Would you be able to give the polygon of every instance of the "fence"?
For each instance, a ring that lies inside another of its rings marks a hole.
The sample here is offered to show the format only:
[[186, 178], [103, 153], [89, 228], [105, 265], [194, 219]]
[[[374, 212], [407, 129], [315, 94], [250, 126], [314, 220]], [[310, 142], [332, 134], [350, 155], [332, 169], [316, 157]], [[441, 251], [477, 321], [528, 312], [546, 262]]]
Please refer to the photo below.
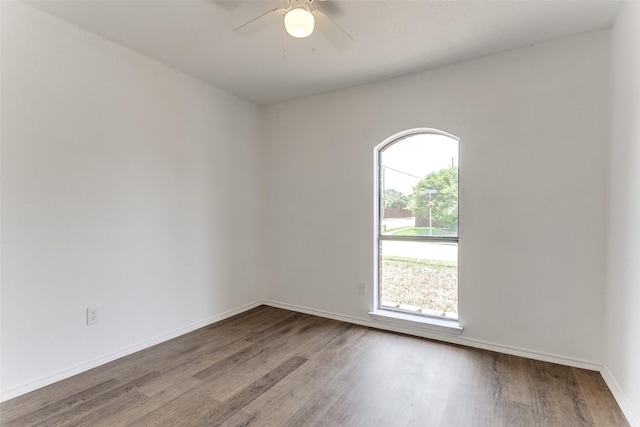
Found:
[[384, 218], [406, 218], [414, 216], [412, 211], [408, 209], [394, 208], [384, 208], [383, 217]]

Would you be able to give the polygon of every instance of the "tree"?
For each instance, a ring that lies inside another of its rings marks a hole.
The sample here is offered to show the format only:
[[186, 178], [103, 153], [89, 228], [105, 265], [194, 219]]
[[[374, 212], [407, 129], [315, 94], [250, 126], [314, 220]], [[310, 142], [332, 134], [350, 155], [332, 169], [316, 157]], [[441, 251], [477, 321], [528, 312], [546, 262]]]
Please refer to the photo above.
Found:
[[438, 192], [432, 196], [431, 216], [433, 225], [445, 228], [457, 228], [458, 218], [458, 168], [454, 167], [429, 174], [421, 181], [416, 184], [408, 207], [414, 212], [414, 216], [429, 219], [429, 195], [426, 190], [434, 189]]
[[385, 189], [384, 194], [384, 208], [397, 208], [402, 209], [406, 208], [410, 201], [410, 197], [399, 191], [394, 189]]

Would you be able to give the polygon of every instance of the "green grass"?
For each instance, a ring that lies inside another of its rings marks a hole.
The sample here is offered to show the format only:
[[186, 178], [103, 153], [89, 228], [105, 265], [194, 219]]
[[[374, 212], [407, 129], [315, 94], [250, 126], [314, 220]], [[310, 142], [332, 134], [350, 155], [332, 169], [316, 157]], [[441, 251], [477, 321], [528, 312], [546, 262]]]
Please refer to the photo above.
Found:
[[437, 228], [431, 228], [431, 235], [429, 227], [418, 227], [416, 228], [405, 228], [393, 233], [394, 235], [399, 236], [434, 236], [443, 237], [441, 236], [450, 237], [455, 237], [456, 233], [454, 230]]
[[435, 260], [419, 258], [415, 258], [395, 256], [383, 256], [382, 261], [384, 265], [397, 265], [401, 267], [407, 268], [411, 268], [415, 266], [427, 267], [438, 270], [445, 269], [457, 269], [457, 264], [453, 262]]
[[398, 231], [413, 228], [404, 226], [403, 227], [391, 228], [389, 228], [383, 231], [383, 234], [396, 234]]

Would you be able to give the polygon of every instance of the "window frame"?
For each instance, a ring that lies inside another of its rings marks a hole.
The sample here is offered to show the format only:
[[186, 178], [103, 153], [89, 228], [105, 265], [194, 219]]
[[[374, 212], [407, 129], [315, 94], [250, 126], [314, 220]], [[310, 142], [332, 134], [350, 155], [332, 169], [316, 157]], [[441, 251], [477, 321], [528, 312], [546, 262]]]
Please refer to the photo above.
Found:
[[[457, 324], [454, 328], [458, 329], [458, 320], [421, 313], [412, 313], [381, 306], [380, 296], [381, 286], [381, 271], [382, 267], [381, 258], [381, 247], [383, 241], [397, 241], [445, 244], [455, 244], [459, 249], [460, 233], [460, 216], [459, 201], [457, 209], [458, 225], [457, 236], [396, 236], [383, 234], [381, 226], [384, 212], [382, 180], [382, 152], [391, 146], [415, 135], [428, 134], [440, 135], [456, 140], [458, 151], [458, 201], [460, 192], [460, 138], [447, 132], [431, 128], [417, 128], [408, 130], [395, 134], [374, 148], [375, 183], [374, 188], [375, 193], [374, 236], [374, 285], [373, 312], [370, 313], [376, 317], [381, 316], [411, 321], [412, 317], [421, 323], [425, 322], [443, 326], [440, 322]], [[458, 286], [458, 298], [459, 296], [459, 284]]]

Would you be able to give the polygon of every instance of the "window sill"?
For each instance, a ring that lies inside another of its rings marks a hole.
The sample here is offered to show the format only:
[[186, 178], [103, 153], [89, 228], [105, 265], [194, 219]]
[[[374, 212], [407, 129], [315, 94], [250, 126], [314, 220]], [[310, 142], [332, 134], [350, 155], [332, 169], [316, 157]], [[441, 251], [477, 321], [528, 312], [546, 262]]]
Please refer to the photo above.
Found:
[[416, 327], [450, 334], [459, 335], [463, 332], [463, 328], [457, 321], [404, 313], [389, 310], [379, 309], [368, 313], [373, 319], [394, 325]]

